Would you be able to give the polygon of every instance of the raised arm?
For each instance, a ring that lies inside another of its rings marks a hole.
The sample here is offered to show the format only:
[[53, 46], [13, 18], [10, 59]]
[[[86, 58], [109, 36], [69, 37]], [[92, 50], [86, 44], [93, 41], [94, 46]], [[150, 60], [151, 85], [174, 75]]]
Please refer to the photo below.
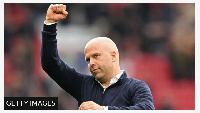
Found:
[[41, 64], [43, 69], [54, 81], [58, 83], [59, 87], [60, 85], [61, 87], [75, 98], [78, 100], [80, 100], [80, 94], [81, 84], [83, 79], [83, 75], [80, 73], [76, 72], [76, 70], [75, 69], [70, 67], [61, 60], [58, 54], [57, 46], [57, 42], [56, 35], [57, 35], [56, 31], [56, 26], [58, 21], [66, 18], [68, 14], [65, 10], [66, 10], [66, 6], [61, 4], [62, 5], [50, 5], [47, 11], [45, 23], [43, 27], [42, 36], [41, 55]]

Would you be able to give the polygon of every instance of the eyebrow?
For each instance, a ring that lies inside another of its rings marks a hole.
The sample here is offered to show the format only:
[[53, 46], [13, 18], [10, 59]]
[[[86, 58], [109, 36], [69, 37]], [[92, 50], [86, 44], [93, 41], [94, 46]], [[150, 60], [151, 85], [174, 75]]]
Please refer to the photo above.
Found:
[[[97, 54], [100, 55], [100, 53], [98, 52], [93, 53], [91, 56], [93, 56]], [[90, 58], [85, 58], [85, 60], [87, 63], [89, 59], [90, 61]]]

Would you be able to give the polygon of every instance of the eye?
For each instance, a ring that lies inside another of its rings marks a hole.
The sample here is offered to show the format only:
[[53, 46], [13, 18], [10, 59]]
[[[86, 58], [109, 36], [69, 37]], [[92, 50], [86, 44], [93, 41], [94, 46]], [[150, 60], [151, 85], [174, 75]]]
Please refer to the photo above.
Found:
[[86, 62], [89, 63], [90, 61], [89, 57], [88, 59], [87, 57]]
[[99, 56], [99, 54], [94, 54], [94, 56], [95, 58]]

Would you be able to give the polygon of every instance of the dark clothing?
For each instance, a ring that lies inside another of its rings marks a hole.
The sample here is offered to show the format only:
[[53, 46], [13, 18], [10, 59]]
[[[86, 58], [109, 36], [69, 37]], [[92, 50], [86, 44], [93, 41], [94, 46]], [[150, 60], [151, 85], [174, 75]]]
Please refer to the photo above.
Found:
[[119, 79], [118, 82], [110, 86], [104, 91], [101, 85], [95, 79], [92, 75], [88, 75], [77, 72], [75, 69], [70, 67], [61, 60], [58, 54], [57, 46], [56, 31], [56, 27], [57, 23], [52, 25], [44, 25], [43, 27], [42, 36], [41, 57], [41, 61], [42, 67], [47, 74], [59, 85], [67, 92], [71, 95], [78, 101], [78, 105], [80, 106], [82, 102], [89, 101], [93, 101], [98, 104], [102, 106], [108, 106], [109, 111], [110, 110], [119, 110], [125, 109], [130, 110], [153, 109], [155, 109], [153, 103], [153, 98], [149, 88], [145, 82], [136, 79], [130, 78], [128, 78], [126, 72], [124, 71], [122, 75]]

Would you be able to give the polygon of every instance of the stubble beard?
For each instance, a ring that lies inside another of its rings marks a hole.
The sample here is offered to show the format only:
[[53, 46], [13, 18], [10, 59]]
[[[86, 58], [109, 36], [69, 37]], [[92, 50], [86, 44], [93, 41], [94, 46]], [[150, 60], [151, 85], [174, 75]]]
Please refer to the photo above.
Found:
[[103, 73], [99, 72], [97, 73], [94, 73], [92, 74], [94, 78], [95, 76], [95, 79], [102, 83], [102, 82], [106, 81], [104, 80], [105, 76]]

